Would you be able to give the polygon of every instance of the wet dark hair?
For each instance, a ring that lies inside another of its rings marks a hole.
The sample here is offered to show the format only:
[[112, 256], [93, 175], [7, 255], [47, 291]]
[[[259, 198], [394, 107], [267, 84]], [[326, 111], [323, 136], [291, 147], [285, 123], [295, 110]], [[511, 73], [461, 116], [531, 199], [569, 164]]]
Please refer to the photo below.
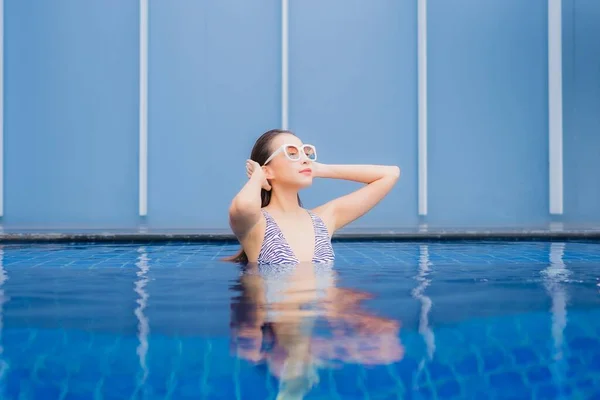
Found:
[[[256, 141], [251, 151], [250, 159], [262, 166], [271, 154], [273, 150], [271, 144], [274, 138], [281, 134], [290, 134], [295, 136], [293, 132], [287, 130], [277, 129], [272, 129], [262, 134]], [[248, 262], [248, 258], [242, 247], [235, 255], [225, 258], [224, 261], [230, 261], [244, 264]], [[270, 202], [271, 196], [271, 192], [261, 188], [261, 208], [266, 207]], [[301, 207], [302, 205], [299, 195], [298, 198], [298, 203]]]

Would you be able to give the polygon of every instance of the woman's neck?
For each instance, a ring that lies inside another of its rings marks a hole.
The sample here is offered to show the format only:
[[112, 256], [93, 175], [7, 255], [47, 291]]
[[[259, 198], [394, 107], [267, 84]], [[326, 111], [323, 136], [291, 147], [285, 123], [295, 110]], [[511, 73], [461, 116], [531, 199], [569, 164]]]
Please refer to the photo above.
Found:
[[269, 208], [275, 209], [285, 213], [291, 212], [295, 212], [300, 211], [301, 207], [298, 200], [298, 195], [297, 191], [293, 190], [277, 190], [276, 188], [272, 188], [271, 197], [269, 204]]

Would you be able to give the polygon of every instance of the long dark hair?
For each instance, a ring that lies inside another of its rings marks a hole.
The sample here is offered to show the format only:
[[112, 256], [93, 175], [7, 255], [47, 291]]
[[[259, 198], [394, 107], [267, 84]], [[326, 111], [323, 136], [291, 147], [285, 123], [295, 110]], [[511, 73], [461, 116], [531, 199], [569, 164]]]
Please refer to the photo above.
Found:
[[[271, 154], [273, 150], [271, 144], [274, 138], [281, 134], [290, 134], [294, 135], [291, 131], [279, 129], [272, 129], [262, 134], [256, 141], [251, 151], [250, 159], [262, 166]], [[244, 264], [248, 262], [248, 258], [243, 248], [241, 248], [235, 255], [224, 258], [225, 261], [230, 261]], [[271, 192], [261, 188], [261, 208], [265, 207], [270, 203], [271, 197]], [[302, 205], [299, 195], [298, 197], [298, 202], [301, 207]]]

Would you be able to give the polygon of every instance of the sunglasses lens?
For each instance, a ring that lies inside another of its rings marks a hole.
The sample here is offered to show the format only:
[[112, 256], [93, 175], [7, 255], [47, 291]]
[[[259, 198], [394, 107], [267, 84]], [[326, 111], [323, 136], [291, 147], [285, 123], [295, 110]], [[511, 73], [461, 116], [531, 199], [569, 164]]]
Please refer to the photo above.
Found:
[[305, 146], [304, 149], [305, 154], [310, 160], [314, 160], [316, 157], [316, 153], [314, 148], [310, 146]]
[[300, 153], [297, 147], [293, 146], [289, 145], [291, 146], [286, 146], [285, 150], [287, 157], [293, 160], [298, 160], [300, 157]]

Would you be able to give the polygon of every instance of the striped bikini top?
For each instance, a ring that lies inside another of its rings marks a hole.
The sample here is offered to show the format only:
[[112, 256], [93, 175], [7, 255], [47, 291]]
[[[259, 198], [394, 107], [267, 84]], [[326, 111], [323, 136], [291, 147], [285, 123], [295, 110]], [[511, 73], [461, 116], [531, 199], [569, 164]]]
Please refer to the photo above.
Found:
[[[299, 264], [298, 260], [273, 217], [266, 210], [261, 210], [266, 220], [266, 226], [263, 241], [258, 259], [257, 264]], [[328, 230], [321, 218], [307, 209], [312, 221], [314, 229], [315, 242], [314, 253], [312, 263], [326, 263], [334, 261], [335, 256], [330, 239]]]

